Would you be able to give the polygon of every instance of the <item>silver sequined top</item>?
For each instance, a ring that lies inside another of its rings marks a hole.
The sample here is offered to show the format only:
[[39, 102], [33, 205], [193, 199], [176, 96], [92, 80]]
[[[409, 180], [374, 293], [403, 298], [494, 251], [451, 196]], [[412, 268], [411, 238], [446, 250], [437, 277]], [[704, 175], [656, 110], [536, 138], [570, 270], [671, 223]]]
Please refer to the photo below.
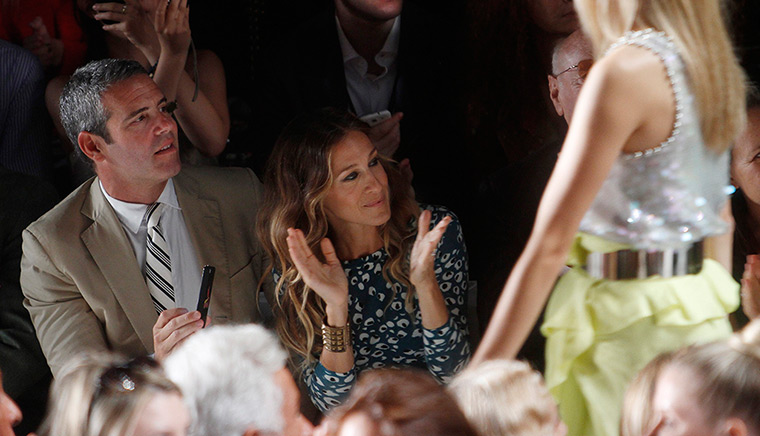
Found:
[[719, 218], [719, 213], [727, 200], [729, 168], [728, 152], [717, 154], [705, 146], [701, 132], [695, 98], [690, 89], [683, 62], [673, 41], [663, 33], [649, 29], [642, 31], [628, 32], [608, 49], [606, 53], [622, 45], [637, 45], [651, 50], [659, 56], [666, 67], [676, 103], [676, 116], [671, 136], [663, 143], [647, 151], [620, 155], [581, 223], [580, 231], [643, 249], [657, 249], [678, 248], [727, 230], [727, 224]]

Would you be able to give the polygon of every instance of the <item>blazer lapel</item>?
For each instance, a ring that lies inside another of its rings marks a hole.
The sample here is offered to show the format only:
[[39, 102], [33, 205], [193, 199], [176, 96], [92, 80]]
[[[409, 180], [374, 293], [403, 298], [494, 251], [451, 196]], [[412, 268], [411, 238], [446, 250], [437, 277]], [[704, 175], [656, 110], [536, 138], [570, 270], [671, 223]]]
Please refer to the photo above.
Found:
[[82, 206], [81, 213], [93, 221], [92, 225], [82, 232], [81, 238], [101, 272], [115, 297], [123, 309], [130, 323], [148, 352], [153, 352], [153, 344], [152, 329], [157, 319], [142, 272], [138, 266], [134, 251], [124, 232], [121, 223], [100, 189], [98, 179], [95, 178], [90, 187], [90, 194]]
[[225, 243], [227, 238], [234, 239], [236, 235], [225, 235], [221, 219], [220, 206], [216, 200], [204, 198], [200, 192], [197, 180], [190, 177], [181, 172], [173, 180], [178, 201], [182, 210], [182, 214], [193, 244], [200, 266], [210, 265], [216, 268], [210, 311], [214, 318], [221, 317], [231, 318], [232, 308], [230, 282], [229, 278], [231, 274]]

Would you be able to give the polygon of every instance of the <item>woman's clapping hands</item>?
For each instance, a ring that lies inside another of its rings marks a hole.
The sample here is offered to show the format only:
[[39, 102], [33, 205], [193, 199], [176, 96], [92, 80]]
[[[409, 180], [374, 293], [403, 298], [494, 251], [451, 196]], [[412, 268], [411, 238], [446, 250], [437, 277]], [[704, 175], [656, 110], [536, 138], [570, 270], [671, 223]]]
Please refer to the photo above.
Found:
[[434, 263], [437, 246], [441, 239], [448, 225], [451, 221], [451, 217], [447, 216], [438, 223], [432, 230], [428, 230], [430, 225], [431, 217], [431, 211], [425, 210], [419, 215], [418, 232], [410, 256], [410, 266], [409, 279], [416, 287], [427, 284], [437, 284], [434, 269]]
[[[301, 275], [305, 284], [316, 292], [327, 304], [328, 318], [333, 307], [339, 311], [345, 310], [345, 315], [347, 318], [348, 290], [348, 281], [340, 261], [337, 257], [335, 250], [331, 241], [327, 238], [322, 239], [320, 246], [326, 262], [322, 263], [314, 254], [310, 248], [302, 231], [297, 229], [288, 228], [287, 242], [290, 256], [296, 268]], [[344, 324], [333, 324], [339, 326]]]

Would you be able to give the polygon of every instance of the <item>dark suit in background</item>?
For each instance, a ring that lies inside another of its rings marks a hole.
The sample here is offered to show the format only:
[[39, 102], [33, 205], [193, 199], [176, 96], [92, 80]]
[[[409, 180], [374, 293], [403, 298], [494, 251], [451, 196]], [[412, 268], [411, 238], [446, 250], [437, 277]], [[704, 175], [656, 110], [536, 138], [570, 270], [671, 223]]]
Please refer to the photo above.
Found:
[[19, 282], [22, 236], [24, 228], [56, 204], [57, 196], [53, 187], [38, 178], [10, 172], [0, 167], [0, 368], [3, 374], [3, 388], [19, 405], [24, 416], [22, 424], [15, 429], [18, 434], [25, 435], [36, 428], [44, 413], [51, 376], [28, 313], [23, 306], [23, 297]]
[[[399, 49], [397, 60], [398, 74], [388, 109], [393, 113], [404, 112], [401, 122], [401, 145], [393, 157], [397, 162], [409, 157], [414, 175], [413, 183], [419, 200], [448, 206], [458, 213], [463, 188], [462, 137], [463, 118], [461, 114], [459, 46], [455, 33], [445, 20], [407, 0], [402, 10]], [[282, 128], [299, 113], [327, 106], [352, 110], [348, 94], [333, 5], [306, 22], [277, 45], [262, 64], [254, 96], [250, 99], [254, 105], [253, 130], [256, 136], [250, 145], [256, 172], [262, 174], [265, 162]]]

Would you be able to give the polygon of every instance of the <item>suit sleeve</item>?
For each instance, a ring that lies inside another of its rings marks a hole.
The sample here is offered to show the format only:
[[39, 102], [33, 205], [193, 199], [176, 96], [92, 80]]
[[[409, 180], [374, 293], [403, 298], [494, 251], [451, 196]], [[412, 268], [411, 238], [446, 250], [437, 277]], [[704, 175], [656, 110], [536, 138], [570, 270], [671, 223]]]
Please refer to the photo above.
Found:
[[103, 351], [108, 350], [102, 326], [77, 288], [76, 284], [57, 266], [37, 236], [28, 229], [23, 232], [23, 253], [21, 263], [21, 287], [25, 297], [24, 304], [30, 314], [41, 346], [52, 372], [55, 377], [70, 358], [88, 350]]

